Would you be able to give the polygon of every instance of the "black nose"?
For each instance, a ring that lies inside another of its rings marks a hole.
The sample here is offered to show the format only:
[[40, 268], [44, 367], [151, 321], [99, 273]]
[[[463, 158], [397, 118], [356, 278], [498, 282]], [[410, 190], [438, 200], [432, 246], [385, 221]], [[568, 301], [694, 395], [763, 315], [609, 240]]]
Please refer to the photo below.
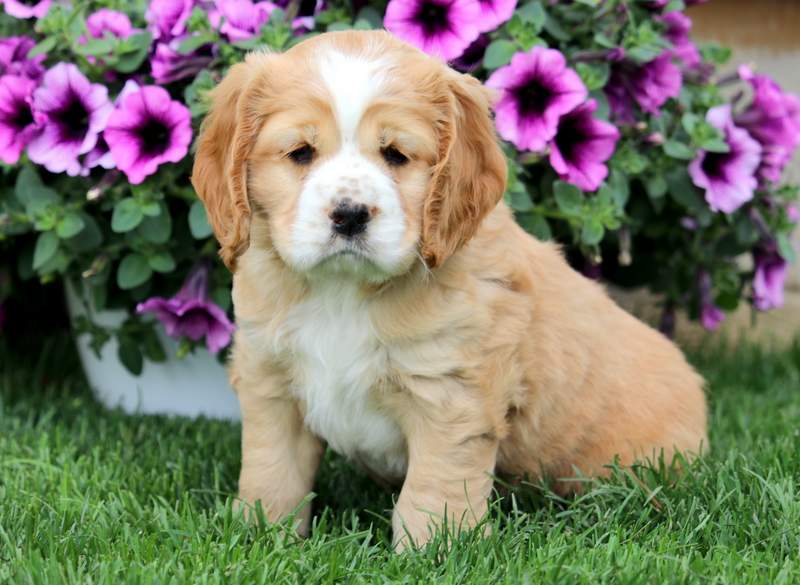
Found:
[[370, 219], [370, 214], [366, 205], [346, 200], [339, 203], [330, 214], [334, 231], [339, 234], [349, 238], [355, 236], [364, 232]]

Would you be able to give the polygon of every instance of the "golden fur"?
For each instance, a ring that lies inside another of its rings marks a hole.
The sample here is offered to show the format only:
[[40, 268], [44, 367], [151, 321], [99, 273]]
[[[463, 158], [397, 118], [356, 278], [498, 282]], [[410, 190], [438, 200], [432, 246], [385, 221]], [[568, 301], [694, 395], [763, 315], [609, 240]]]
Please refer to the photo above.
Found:
[[[321, 34], [281, 55], [258, 54], [235, 66], [213, 94], [213, 108], [203, 128], [192, 179], [221, 245], [221, 257], [234, 272], [233, 297], [238, 327], [229, 371], [239, 397], [243, 421], [240, 497], [245, 502], [261, 501], [273, 521], [289, 515], [312, 489], [324, 442], [305, 425], [306, 404], [289, 390], [299, 383], [294, 354], [279, 347], [291, 311], [313, 294], [308, 276], [286, 264], [299, 193], [310, 170], [293, 165], [285, 155], [300, 143], [313, 144], [322, 158], [340, 147], [333, 110], [314, 63], [314, 56], [331, 50], [377, 56], [398, 64], [387, 84], [367, 108], [359, 125], [359, 149], [379, 166], [381, 145], [398, 142], [410, 155], [406, 166], [389, 170], [398, 188], [406, 221], [404, 239], [419, 252], [391, 277], [359, 280], [356, 289], [387, 362], [368, 398], [402, 430], [408, 465], [393, 518], [397, 547], [425, 543], [445, 511], [455, 526], [473, 526], [486, 512], [495, 473], [563, 478], [579, 472], [602, 476], [615, 457], [624, 465], [662, 453], [668, 461], [677, 450], [692, 456], [706, 447], [706, 409], [701, 380], [672, 343], [616, 306], [599, 285], [572, 271], [553, 244], [538, 242], [519, 228], [502, 200], [507, 167], [494, 135], [487, 92], [472, 77], [460, 75], [382, 32]], [[309, 506], [301, 510], [299, 530], [308, 530]], [[329, 278], [349, 278], [346, 272]]]

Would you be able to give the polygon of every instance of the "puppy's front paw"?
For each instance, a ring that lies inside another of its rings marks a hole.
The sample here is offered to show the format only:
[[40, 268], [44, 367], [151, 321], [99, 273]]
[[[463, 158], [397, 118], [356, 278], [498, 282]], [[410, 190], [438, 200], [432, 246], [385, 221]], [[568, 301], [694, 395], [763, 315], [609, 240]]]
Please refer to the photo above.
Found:
[[[437, 514], [419, 507], [415, 507], [403, 501], [399, 501], [394, 511], [392, 519], [393, 533], [393, 547], [396, 552], [400, 553], [410, 547], [421, 548], [428, 544], [435, 534], [445, 531], [448, 535], [447, 547], [452, 544], [452, 540], [458, 536], [461, 532], [473, 530], [478, 525], [484, 537], [491, 535], [491, 527], [487, 524], [480, 524], [480, 519], [486, 514], [486, 504], [482, 505], [477, 516], [474, 510], [468, 509], [454, 510], [443, 504], [442, 510], [448, 509], [446, 513]], [[445, 515], [448, 519], [445, 527]]]
[[404, 507], [404, 510], [399, 506], [394, 510], [392, 519], [393, 537], [393, 550], [400, 554], [408, 548], [421, 548], [429, 542], [437, 528], [437, 520], [434, 516], [412, 508]]
[[262, 500], [254, 501], [241, 495], [234, 500], [234, 511], [241, 514], [246, 521], [254, 522], [258, 520], [258, 507], [262, 508], [264, 517], [269, 523], [278, 523], [284, 521], [288, 518], [292, 518], [292, 524], [297, 533], [303, 537], [308, 536], [311, 517], [311, 503], [304, 501], [294, 508], [276, 503], [266, 506]]

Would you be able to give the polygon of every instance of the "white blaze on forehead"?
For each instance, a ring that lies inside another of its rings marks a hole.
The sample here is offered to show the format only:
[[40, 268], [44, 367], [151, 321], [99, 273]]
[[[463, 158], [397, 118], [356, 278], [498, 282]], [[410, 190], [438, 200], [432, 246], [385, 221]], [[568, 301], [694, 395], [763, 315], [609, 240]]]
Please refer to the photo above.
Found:
[[359, 122], [370, 102], [379, 93], [385, 78], [384, 73], [387, 65], [384, 60], [356, 54], [347, 54], [333, 50], [323, 55], [319, 62], [319, 67], [322, 78], [332, 96], [335, 113], [343, 141], [348, 142], [354, 141]]

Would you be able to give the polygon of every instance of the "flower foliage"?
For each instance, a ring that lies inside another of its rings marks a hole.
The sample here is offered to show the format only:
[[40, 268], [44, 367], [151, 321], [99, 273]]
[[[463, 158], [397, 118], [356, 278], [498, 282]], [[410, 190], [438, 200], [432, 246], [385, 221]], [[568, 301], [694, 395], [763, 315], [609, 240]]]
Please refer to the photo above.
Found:
[[556, 239], [567, 246], [569, 260], [588, 275], [626, 286], [647, 286], [664, 297], [666, 328], [676, 308], [684, 308], [708, 328], [716, 328], [742, 300], [763, 311], [781, 306], [787, 265], [794, 259], [788, 237], [798, 220], [796, 188], [782, 184], [782, 175], [800, 142], [800, 102], [771, 79], [746, 67], [723, 72], [729, 52], [717, 46], [698, 47], [690, 38], [691, 21], [682, 0], [379, 0], [374, 2], [335, 0], [116, 0], [19, 2], [4, 0], [0, 19], [0, 182], [0, 243], [4, 256], [0, 268], [5, 280], [37, 278], [44, 283], [63, 277], [82, 282], [96, 308], [126, 308], [132, 316], [115, 332], [84, 321], [98, 348], [111, 334], [119, 337], [122, 361], [136, 372], [143, 358], [164, 359], [152, 326], [162, 326], [184, 342], [184, 351], [202, 343], [216, 353], [230, 341], [230, 276], [216, 259], [216, 246], [203, 210], [188, 182], [191, 146], [207, 107], [206, 94], [247, 51], [264, 46], [280, 51], [320, 31], [383, 28], [460, 70], [472, 73], [496, 91], [495, 122], [508, 154], [510, 175], [506, 199], [522, 226], [540, 239]]

